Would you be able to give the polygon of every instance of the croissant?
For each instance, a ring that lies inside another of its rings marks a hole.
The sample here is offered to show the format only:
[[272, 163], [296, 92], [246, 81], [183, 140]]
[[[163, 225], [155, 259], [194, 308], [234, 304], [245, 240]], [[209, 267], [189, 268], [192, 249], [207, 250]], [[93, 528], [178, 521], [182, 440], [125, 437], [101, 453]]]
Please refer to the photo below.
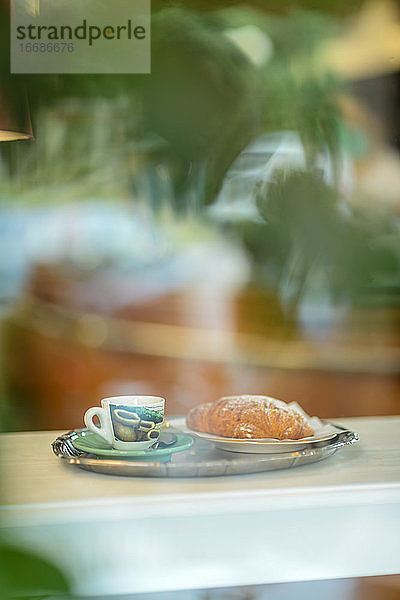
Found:
[[237, 396], [224, 397], [216, 401], [202, 404], [190, 410], [186, 418], [187, 427], [195, 431], [204, 432], [226, 437], [243, 439], [254, 438], [273, 438], [281, 440], [286, 439], [296, 440], [313, 435], [313, 430], [309, 425], [304, 416], [283, 402], [266, 396], [252, 395], [241, 395]]

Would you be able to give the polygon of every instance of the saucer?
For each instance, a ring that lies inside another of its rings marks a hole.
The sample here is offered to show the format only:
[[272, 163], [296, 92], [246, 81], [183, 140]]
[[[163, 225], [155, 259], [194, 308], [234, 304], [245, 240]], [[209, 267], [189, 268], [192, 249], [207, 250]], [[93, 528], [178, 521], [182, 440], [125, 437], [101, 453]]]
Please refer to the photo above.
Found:
[[[167, 460], [170, 454], [188, 449], [192, 446], [194, 441], [191, 436], [181, 432], [174, 432], [176, 437], [176, 441], [166, 447], [162, 447], [153, 449], [139, 450], [120, 450], [112, 448], [104, 439], [97, 434], [83, 430], [71, 441], [76, 450], [101, 457], [114, 458], [123, 458], [147, 460], [155, 460], [160, 461], [164, 456]], [[162, 433], [160, 439], [162, 442]]]

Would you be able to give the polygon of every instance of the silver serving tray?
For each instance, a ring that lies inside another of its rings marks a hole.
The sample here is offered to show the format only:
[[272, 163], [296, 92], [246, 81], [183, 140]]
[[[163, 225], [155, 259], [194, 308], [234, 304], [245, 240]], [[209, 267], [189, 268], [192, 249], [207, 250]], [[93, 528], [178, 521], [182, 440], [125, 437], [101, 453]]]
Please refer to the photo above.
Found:
[[[226, 451], [216, 448], [211, 442], [196, 438], [193, 445], [190, 449], [170, 455], [170, 460], [166, 462], [133, 460], [127, 459], [106, 459], [83, 453], [75, 449], [72, 443], [73, 438], [78, 436], [88, 430], [79, 429], [68, 432], [57, 438], [52, 444], [53, 452], [66, 463], [73, 465], [85, 470], [111, 475], [138, 477], [193, 477], [229, 475], [262, 472], [301, 466], [323, 460], [331, 456], [339, 449], [358, 440], [357, 434], [335, 424], [338, 433], [329, 440], [316, 442], [302, 450], [276, 454], [249, 454]], [[174, 432], [173, 426], [165, 430], [169, 434]]]

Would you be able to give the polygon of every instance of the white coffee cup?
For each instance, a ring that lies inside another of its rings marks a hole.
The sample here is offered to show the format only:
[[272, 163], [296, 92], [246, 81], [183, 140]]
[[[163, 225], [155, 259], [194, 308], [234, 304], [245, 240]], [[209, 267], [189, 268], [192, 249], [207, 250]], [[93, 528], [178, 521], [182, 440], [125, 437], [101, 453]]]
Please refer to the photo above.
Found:
[[[113, 448], [121, 450], [142, 450], [150, 447], [157, 441], [164, 418], [165, 404], [165, 399], [157, 396], [115, 396], [102, 399], [100, 407], [89, 408], [84, 415], [84, 420], [88, 429], [105, 439]], [[100, 422], [100, 426], [96, 425], [92, 420], [96, 415]]]

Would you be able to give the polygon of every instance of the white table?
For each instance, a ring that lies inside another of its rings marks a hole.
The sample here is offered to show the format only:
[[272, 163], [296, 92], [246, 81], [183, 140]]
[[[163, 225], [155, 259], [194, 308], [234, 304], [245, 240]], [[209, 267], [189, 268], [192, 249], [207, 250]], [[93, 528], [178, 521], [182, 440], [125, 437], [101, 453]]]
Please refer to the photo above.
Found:
[[15, 542], [34, 549], [57, 564], [70, 576], [76, 593], [91, 596], [324, 579], [400, 573], [400, 417], [344, 418], [340, 423], [359, 433], [360, 442], [342, 449], [326, 460], [297, 468], [256, 474], [210, 478], [168, 479], [111, 477], [87, 472], [63, 464], [51, 451], [50, 444], [60, 432], [14, 433], [0, 436], [3, 489], [2, 532]]

